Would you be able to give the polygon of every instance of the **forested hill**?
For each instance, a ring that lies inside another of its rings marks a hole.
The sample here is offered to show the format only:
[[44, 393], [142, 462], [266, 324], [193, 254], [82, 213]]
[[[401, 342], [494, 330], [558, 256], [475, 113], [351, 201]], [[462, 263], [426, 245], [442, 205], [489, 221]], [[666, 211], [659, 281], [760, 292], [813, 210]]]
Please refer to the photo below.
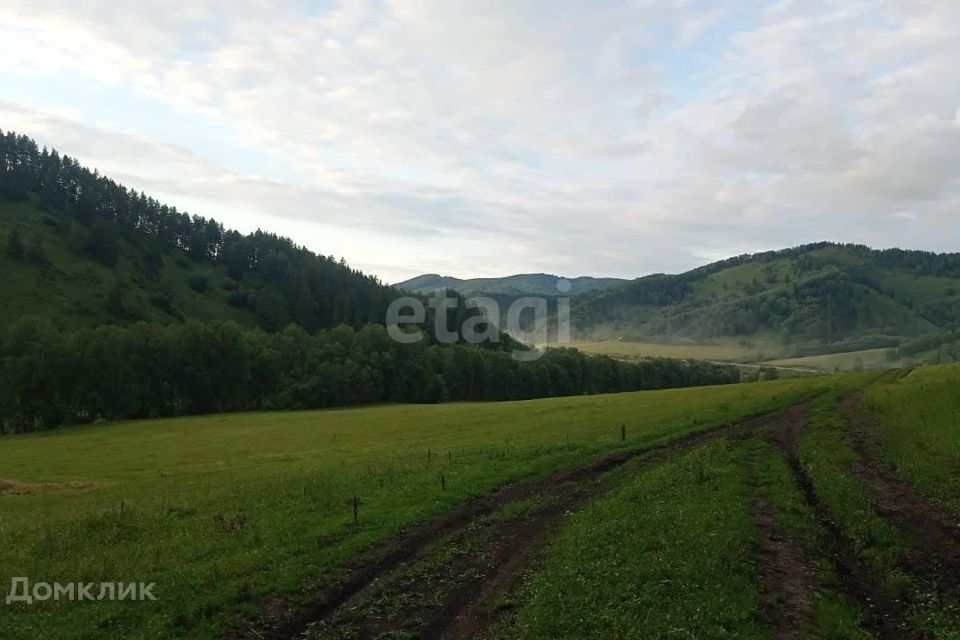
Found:
[[49, 318], [64, 328], [110, 324], [128, 324], [140, 320], [174, 324], [187, 319], [228, 320], [273, 331], [295, 322], [311, 332], [345, 323], [358, 328], [369, 322], [382, 323], [387, 306], [397, 291], [329, 256], [317, 255], [286, 238], [260, 231], [247, 235], [225, 229], [218, 221], [185, 213], [87, 169], [73, 159], [39, 147], [30, 138], [0, 131], [0, 284], [5, 298], [0, 310], [0, 327], [29, 314]]
[[862, 246], [825, 243], [732, 258], [677, 275], [651, 275], [617, 287], [576, 297], [573, 304], [574, 328], [585, 338], [607, 338], [615, 336], [709, 339], [721, 336], [765, 336], [791, 344], [846, 344], [850, 346], [893, 346], [908, 338], [952, 331], [960, 325], [960, 253], [943, 254], [895, 249], [875, 250]]
[[[582, 277], [568, 278], [547, 274], [521, 274], [497, 278], [485, 278], [463, 279], [435, 274], [424, 274], [397, 284], [396, 288], [418, 293], [429, 294], [445, 289], [454, 290], [465, 296], [489, 295], [514, 297], [527, 296], [555, 296], [562, 293], [568, 293], [573, 295], [610, 288], [623, 284], [628, 281], [617, 278], [606, 278]], [[563, 284], [569, 284], [569, 290], [561, 290], [566, 288]], [[562, 286], [558, 290], [558, 282]]]
[[[285, 238], [262, 232], [242, 236], [213, 220], [188, 215], [80, 166], [75, 160], [38, 147], [29, 137], [0, 133], [0, 284], [5, 298], [0, 310], [0, 435], [93, 421], [246, 410], [314, 408], [375, 402], [437, 402], [447, 400], [499, 400], [737, 382], [740, 374], [735, 368], [677, 361], [627, 363], [567, 350], [552, 350], [538, 359], [515, 359], [510, 351], [525, 348], [505, 336], [479, 344], [438, 344], [437, 338], [409, 343], [392, 340], [384, 324], [387, 306], [401, 293], [331, 257], [319, 256]], [[462, 329], [476, 310], [467, 309], [462, 298], [448, 311], [448, 329]], [[473, 330], [486, 335], [482, 321]]]

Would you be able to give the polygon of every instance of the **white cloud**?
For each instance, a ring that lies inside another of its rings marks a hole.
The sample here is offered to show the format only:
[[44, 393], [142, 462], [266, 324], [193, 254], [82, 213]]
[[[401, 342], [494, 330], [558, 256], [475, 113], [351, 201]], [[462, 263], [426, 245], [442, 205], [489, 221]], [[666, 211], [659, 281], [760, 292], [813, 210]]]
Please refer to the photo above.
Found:
[[[314, 10], [294, 2], [116, 3], [5, 0], [0, 8], [0, 33], [8, 44], [0, 76], [57, 79], [60, 97], [0, 107], [0, 127], [18, 127], [129, 182], [239, 225], [261, 217], [315, 248], [373, 267], [388, 278], [421, 270], [473, 275], [539, 270], [629, 275], [694, 266], [702, 257], [828, 239], [953, 249], [960, 238], [956, 217], [960, 87], [954, 61], [960, 57], [960, 8], [948, 0], [902, 4], [878, 0], [739, 3], [736, 11], [718, 11], [713, 3], [458, 2], [436, 0], [348, 2]], [[136, 113], [106, 127], [71, 103], [71, 82], [149, 97], [177, 119], [199, 114], [230, 132], [225, 146], [269, 150], [297, 172], [280, 180], [225, 170], [215, 150], [201, 145], [187, 149], [139, 132]]]

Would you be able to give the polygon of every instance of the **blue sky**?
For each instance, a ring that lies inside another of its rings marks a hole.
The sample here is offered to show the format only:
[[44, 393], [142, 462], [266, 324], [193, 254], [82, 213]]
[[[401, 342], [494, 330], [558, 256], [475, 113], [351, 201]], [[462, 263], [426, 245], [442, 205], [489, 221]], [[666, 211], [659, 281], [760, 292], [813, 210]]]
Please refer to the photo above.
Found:
[[248, 232], [259, 227], [283, 233], [319, 252], [335, 255], [390, 282], [428, 271], [467, 277], [544, 271], [568, 275], [634, 276], [690, 268], [713, 258], [824, 239], [956, 251], [960, 242], [960, 84], [954, 61], [960, 58], [960, 7], [953, 1], [616, 2], [447, 0], [326, 2], [63, 2], [4, 0], [0, 4], [0, 32], [8, 53], [0, 62], [0, 129], [21, 131], [162, 200]]

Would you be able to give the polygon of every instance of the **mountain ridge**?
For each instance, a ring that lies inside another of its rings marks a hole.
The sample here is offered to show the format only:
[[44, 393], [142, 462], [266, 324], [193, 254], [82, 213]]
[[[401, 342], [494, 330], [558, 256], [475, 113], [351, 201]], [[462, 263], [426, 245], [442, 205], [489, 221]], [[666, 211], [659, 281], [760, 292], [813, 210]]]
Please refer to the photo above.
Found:
[[656, 274], [630, 281], [622, 285], [573, 299], [574, 326], [582, 337], [598, 339], [627, 335], [638, 339], [665, 338], [697, 340], [765, 335], [786, 343], [829, 344], [860, 339], [889, 345], [924, 335], [955, 330], [960, 324], [960, 254], [896, 249], [875, 250], [863, 245], [819, 242], [791, 248], [732, 257], [679, 274]]
[[[394, 285], [396, 288], [417, 293], [431, 294], [444, 289], [452, 289], [465, 296], [488, 294], [513, 295], [537, 295], [552, 296], [569, 294], [574, 295], [612, 287], [628, 282], [628, 280], [619, 278], [586, 276], [568, 277], [544, 273], [523, 273], [500, 277], [476, 278], [461, 278], [430, 273], [414, 277]], [[564, 283], [571, 285], [567, 290]]]

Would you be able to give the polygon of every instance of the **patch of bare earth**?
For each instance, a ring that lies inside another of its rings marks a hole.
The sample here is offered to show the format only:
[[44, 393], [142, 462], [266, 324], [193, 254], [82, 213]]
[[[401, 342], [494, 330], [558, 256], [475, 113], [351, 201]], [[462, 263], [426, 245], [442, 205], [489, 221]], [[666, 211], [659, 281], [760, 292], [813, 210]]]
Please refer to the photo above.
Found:
[[766, 497], [758, 494], [753, 499], [753, 515], [758, 534], [757, 547], [757, 556], [763, 618], [774, 640], [790, 640], [806, 637], [805, 629], [809, 627], [812, 600], [817, 588], [816, 572], [803, 544], [778, 522], [776, 509]]
[[854, 463], [851, 469], [870, 492], [876, 512], [896, 526], [909, 537], [910, 549], [905, 560], [906, 568], [941, 591], [955, 596], [960, 595], [960, 518], [943, 506], [920, 494], [881, 459], [878, 449], [876, 426], [867, 414], [858, 408], [859, 396], [851, 395], [842, 400], [840, 408], [849, 423], [845, 433], [850, 446], [860, 454], [860, 460]]
[[[795, 407], [782, 412], [692, 434], [658, 447], [618, 452], [579, 467], [562, 471], [541, 480], [508, 484], [490, 494], [476, 498], [405, 532], [375, 552], [376, 561], [348, 568], [344, 580], [319, 596], [313, 606], [299, 609], [271, 601], [268, 622], [248, 625], [227, 637], [234, 639], [267, 639], [351, 637], [356, 639], [386, 637], [399, 632], [424, 640], [479, 637], [501, 615], [502, 595], [509, 592], [536, 560], [541, 543], [565, 516], [613, 486], [606, 474], [632, 460], [639, 459], [638, 469], [657, 464], [681, 451], [720, 437], [755, 432], [786, 416], [800, 411]], [[531, 505], [508, 517], [497, 517], [498, 512], [509, 514], [510, 506]]]

